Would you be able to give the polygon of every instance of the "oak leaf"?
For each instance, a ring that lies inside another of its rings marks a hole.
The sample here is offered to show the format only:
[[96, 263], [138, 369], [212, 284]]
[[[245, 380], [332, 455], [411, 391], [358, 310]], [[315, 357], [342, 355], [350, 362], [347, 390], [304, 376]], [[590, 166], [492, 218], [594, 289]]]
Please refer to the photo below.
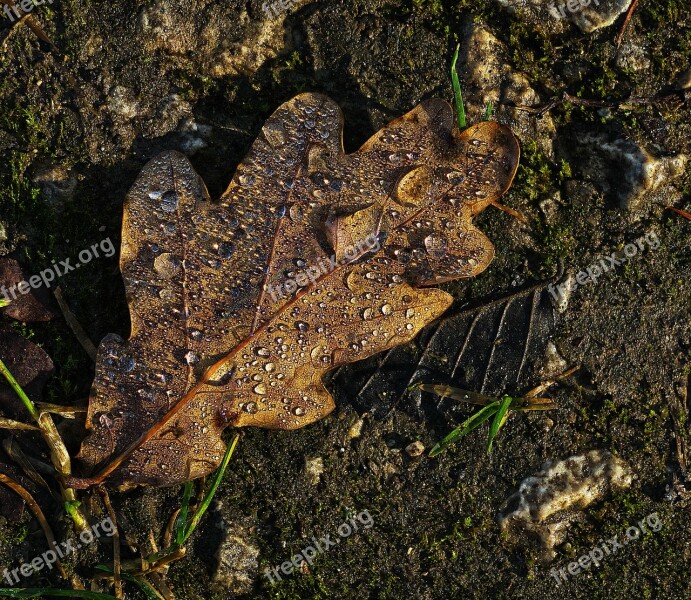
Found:
[[519, 145], [508, 127], [483, 121], [461, 133], [453, 129], [453, 109], [443, 100], [428, 100], [382, 129], [353, 154], [344, 154], [342, 143], [343, 116], [335, 102], [319, 94], [302, 94], [279, 107], [266, 123], [220, 200], [212, 203], [203, 183], [183, 154], [169, 151], [148, 162], [126, 198], [120, 264], [131, 316], [130, 340], [109, 336], [100, 343], [86, 426], [89, 431], [78, 456], [96, 475], [70, 483], [84, 487], [105, 481], [122, 488], [141, 484], [173, 486], [214, 471], [226, 448], [220, 434], [229, 425], [293, 430], [318, 420], [334, 409], [333, 399], [322, 383], [323, 375], [335, 368], [407, 342], [449, 307], [453, 298], [444, 291], [426, 286], [482, 272], [493, 258], [494, 246], [472, 223], [472, 219], [507, 190], [517, 169]]

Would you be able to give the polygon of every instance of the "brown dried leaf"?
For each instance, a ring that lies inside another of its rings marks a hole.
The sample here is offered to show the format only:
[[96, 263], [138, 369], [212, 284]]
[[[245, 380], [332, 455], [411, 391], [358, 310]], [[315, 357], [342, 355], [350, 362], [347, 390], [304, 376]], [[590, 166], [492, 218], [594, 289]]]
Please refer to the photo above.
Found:
[[[32, 401], [36, 402], [41, 400], [43, 388], [54, 371], [54, 366], [52, 360], [44, 350], [30, 341], [16, 334], [9, 327], [3, 326], [0, 329], [0, 358]], [[32, 422], [28, 413], [14, 391], [6, 382], [4, 378], [0, 375], [0, 416], [22, 421]]]
[[[337, 105], [325, 96], [305, 93], [282, 105], [269, 119], [219, 202], [211, 203], [204, 185], [185, 157], [170, 151], [150, 161], [128, 195], [125, 208], [121, 262], [133, 327], [128, 342], [111, 335], [100, 344], [87, 421], [89, 432], [79, 455], [92, 470], [103, 464], [96, 477], [72, 483], [84, 486], [110, 478], [110, 483], [124, 487], [140, 484], [172, 485], [202, 476], [216, 468], [225, 450], [220, 434], [227, 425], [296, 429], [327, 415], [335, 406], [321, 379], [327, 371], [406, 342], [447, 309], [453, 299], [444, 291], [422, 287], [481, 272], [492, 259], [494, 246], [470, 221], [509, 187], [517, 167], [519, 147], [508, 127], [484, 121], [460, 134], [453, 131], [452, 107], [440, 100], [426, 101], [376, 134], [357, 152], [345, 156], [342, 147], [342, 115]], [[294, 280], [298, 291], [286, 292], [285, 281]], [[363, 240], [374, 246], [383, 245], [380, 252], [368, 252]]]
[[29, 322], [42, 322], [51, 320], [55, 314], [47, 307], [48, 301], [48, 295], [44, 288], [32, 289], [27, 285], [22, 287], [22, 291], [28, 289], [28, 293], [24, 294], [16, 287], [22, 282], [27, 282], [30, 278], [26, 275], [17, 261], [12, 258], [0, 258], [0, 300], [7, 299], [12, 303], [1, 309], [0, 313], [18, 321]]

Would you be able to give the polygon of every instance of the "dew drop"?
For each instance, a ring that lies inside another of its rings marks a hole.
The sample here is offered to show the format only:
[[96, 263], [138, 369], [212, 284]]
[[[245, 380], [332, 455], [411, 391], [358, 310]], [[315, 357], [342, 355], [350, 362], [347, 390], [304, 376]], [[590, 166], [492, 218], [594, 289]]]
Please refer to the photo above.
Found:
[[255, 349], [255, 353], [259, 356], [263, 356], [265, 357], [270, 356], [271, 353], [269, 349], [265, 347], [259, 347]]
[[255, 414], [258, 410], [257, 404], [254, 402], [248, 402], [242, 407], [244, 411], [250, 414]]
[[253, 389], [254, 393], [261, 395], [267, 394], [266, 393], [266, 387], [264, 383], [258, 383]]
[[256, 177], [254, 175], [247, 173], [243, 173], [238, 176], [238, 181], [242, 186], [246, 187], [250, 187], [254, 185], [256, 181]]
[[161, 197], [161, 209], [166, 212], [174, 212], [178, 209], [179, 199], [177, 192], [173, 191], [166, 191]]
[[305, 414], [305, 409], [301, 407], [295, 407], [292, 411], [293, 414], [297, 416], [301, 416]]
[[362, 312], [362, 318], [366, 320], [373, 318], [374, 312], [374, 311], [370, 306], [369, 308], [365, 308]]
[[296, 330], [297, 329], [302, 332], [306, 332], [309, 328], [309, 326], [306, 322], [302, 321], [299, 321], [295, 323]]
[[385, 315], [388, 315], [392, 313], [392, 309], [391, 305], [387, 303], [387, 304], [382, 305], [380, 309], [381, 313]]
[[284, 145], [286, 140], [286, 132], [282, 122], [269, 122], [264, 126], [262, 130], [269, 144], [275, 149]]
[[265, 364], [264, 368], [266, 372], [273, 372], [275, 369], [275, 364], [270, 362]]
[[172, 290], [168, 288], [164, 288], [159, 291], [159, 296], [161, 299], [166, 301], [171, 300], [174, 298], [174, 294]]
[[303, 211], [301, 206], [297, 204], [290, 205], [289, 214], [292, 221], [297, 222], [301, 221], [303, 217]]
[[181, 264], [181, 260], [170, 253], [162, 253], [154, 259], [154, 268], [157, 273], [163, 277], [169, 279], [173, 277], [180, 268]]
[[225, 241], [219, 243], [217, 252], [220, 257], [224, 258], [229, 258], [233, 255], [235, 248], [232, 242]]
[[445, 239], [441, 237], [432, 234], [427, 236], [424, 240], [425, 248], [428, 254], [432, 256], [437, 258], [442, 257], [446, 254], [447, 247], [447, 243]]
[[161, 225], [161, 226], [164, 233], [170, 235], [175, 234], [177, 231], [177, 227], [175, 223], [169, 222], [167, 222]]
[[192, 351], [188, 351], [185, 355], [184, 357], [188, 365], [192, 365], [197, 363], [200, 359], [199, 355], [196, 352]]

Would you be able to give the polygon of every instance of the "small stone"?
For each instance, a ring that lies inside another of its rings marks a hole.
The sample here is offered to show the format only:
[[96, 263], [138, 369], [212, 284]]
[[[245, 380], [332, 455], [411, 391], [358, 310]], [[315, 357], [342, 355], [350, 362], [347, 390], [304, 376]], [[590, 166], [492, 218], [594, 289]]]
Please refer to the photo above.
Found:
[[324, 465], [322, 457], [315, 457], [310, 459], [306, 459], [305, 464], [305, 473], [310, 484], [315, 486], [319, 483], [321, 476], [324, 471]]
[[355, 439], [361, 436], [362, 430], [364, 423], [364, 419], [360, 418], [354, 422], [349, 429], [347, 433], [348, 439]]
[[573, 519], [578, 517], [576, 511], [603, 499], [615, 491], [626, 489], [632, 484], [633, 475], [630, 466], [620, 458], [607, 451], [593, 450], [582, 455], [573, 456], [560, 461], [547, 461], [538, 473], [523, 480], [514, 494], [508, 497], [499, 516], [499, 522], [503, 532], [516, 533], [521, 530], [536, 534], [541, 539], [545, 554], [543, 558], [550, 560], [554, 557], [554, 547], [565, 541], [567, 527]]
[[420, 456], [424, 453], [425, 448], [424, 444], [420, 441], [416, 441], [406, 446], [405, 450], [410, 457], [416, 458]]
[[238, 524], [231, 523], [222, 525], [224, 534], [216, 555], [218, 563], [212, 578], [212, 588], [214, 592], [233, 597], [251, 593], [258, 573], [258, 564], [259, 548], [252, 543], [249, 534]]

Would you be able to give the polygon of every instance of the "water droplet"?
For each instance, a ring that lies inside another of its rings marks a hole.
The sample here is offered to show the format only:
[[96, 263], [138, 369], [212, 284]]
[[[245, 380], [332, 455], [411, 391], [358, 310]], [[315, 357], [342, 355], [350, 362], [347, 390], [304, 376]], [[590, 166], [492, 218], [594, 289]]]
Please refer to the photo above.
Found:
[[458, 185], [464, 182], [467, 176], [457, 171], [450, 171], [446, 176], [449, 182], [454, 185]]
[[200, 359], [199, 355], [196, 352], [192, 351], [188, 351], [185, 355], [184, 357], [188, 365], [192, 365], [197, 363]]
[[179, 258], [169, 253], [162, 253], [154, 259], [154, 268], [157, 273], [163, 277], [168, 279], [172, 278], [181, 267], [181, 262]]
[[369, 308], [365, 308], [362, 312], [362, 318], [366, 320], [373, 318], [374, 312], [374, 311], [371, 307]]
[[303, 211], [301, 206], [297, 204], [290, 205], [289, 214], [292, 221], [297, 222], [301, 221], [303, 217]]
[[275, 364], [270, 362], [265, 364], [264, 368], [266, 372], [273, 372], [275, 369]]
[[174, 212], [178, 209], [179, 199], [177, 192], [173, 191], [167, 191], [162, 195], [161, 200], [161, 209], [166, 212]]
[[232, 257], [233, 253], [234, 253], [235, 247], [233, 243], [228, 241], [219, 242], [217, 251], [219, 256], [226, 259]]
[[302, 332], [306, 332], [309, 328], [309, 324], [303, 321], [299, 321], [295, 323], [296, 330], [297, 329]]
[[305, 409], [301, 407], [295, 407], [294, 409], [293, 407], [292, 413], [297, 416], [301, 416], [305, 414]]
[[272, 121], [274, 122], [269, 122], [263, 127], [262, 131], [268, 142], [274, 149], [278, 148], [284, 145], [286, 140], [286, 132], [283, 124], [279, 121]]
[[170, 222], [166, 222], [161, 225], [162, 229], [165, 234], [171, 235], [176, 233], [177, 231], [177, 227], [175, 223]]
[[391, 305], [387, 303], [381, 306], [380, 310], [384, 315], [388, 315], [392, 313], [392, 309]]
[[131, 372], [134, 368], [137, 362], [131, 357], [123, 357], [120, 361], [120, 365], [123, 371], [127, 372]]
[[411, 308], [410, 308], [408, 309], [407, 309], [405, 314], [406, 318], [411, 318], [414, 316], [415, 312], [415, 310]]
[[262, 395], [266, 394], [266, 388], [265, 384], [261, 383], [260, 383], [254, 387], [253, 390], [256, 394]]
[[203, 337], [203, 335], [202, 331], [198, 330], [192, 330], [190, 334], [190, 337], [195, 341], [201, 341]]
[[392, 163], [393, 164], [397, 164], [401, 162], [401, 158], [399, 154], [395, 153], [393, 153], [388, 156], [388, 161]]
[[168, 288], [164, 288], [159, 291], [159, 297], [163, 300], [168, 301], [173, 299], [174, 298], [174, 294], [172, 290]]
[[238, 181], [242, 186], [246, 187], [250, 187], [256, 183], [256, 177], [249, 173], [241, 173], [238, 177]]
[[109, 414], [107, 413], [101, 413], [99, 417], [98, 416], [98, 421], [101, 426], [107, 429], [109, 429], [113, 424], [113, 420]]
[[270, 356], [271, 353], [269, 349], [265, 347], [259, 347], [255, 349], [255, 353], [259, 356], [263, 356], [265, 357]]
[[432, 234], [427, 236], [424, 240], [425, 248], [428, 254], [432, 256], [437, 258], [442, 257], [446, 254], [447, 247], [447, 243], [445, 239], [441, 237]]
[[408, 330], [412, 330], [414, 326], [410, 323], [406, 323], [405, 326], [406, 329]]
[[255, 414], [258, 410], [257, 404], [254, 402], [249, 402], [245, 404], [242, 408], [244, 411], [250, 414]]

